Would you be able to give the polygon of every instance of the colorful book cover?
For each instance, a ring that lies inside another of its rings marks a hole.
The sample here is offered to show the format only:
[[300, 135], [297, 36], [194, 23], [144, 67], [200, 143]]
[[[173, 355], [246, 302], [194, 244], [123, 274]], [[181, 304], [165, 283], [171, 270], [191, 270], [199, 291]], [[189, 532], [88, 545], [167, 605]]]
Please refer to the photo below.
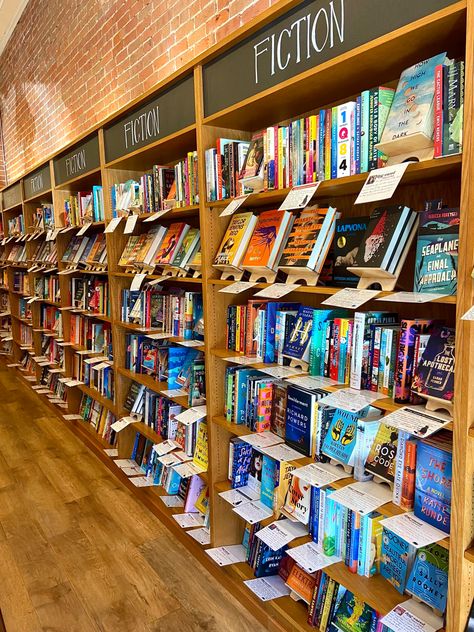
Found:
[[404, 592], [414, 554], [414, 549], [409, 543], [396, 534], [384, 528], [382, 536], [382, 546], [380, 568], [380, 572], [402, 595]]
[[272, 576], [277, 574], [282, 560], [286, 553], [287, 548], [286, 546], [276, 551], [273, 550], [267, 545], [258, 539], [258, 549], [255, 566], [255, 577], [261, 577]]
[[[431, 58], [420, 62], [406, 69], [401, 74], [387, 121], [383, 132], [379, 149], [389, 155], [393, 155], [433, 146], [434, 119], [434, 111], [433, 106], [435, 87], [435, 67], [446, 62], [446, 53], [441, 53]], [[398, 146], [399, 150], [394, 150]]]
[[249, 469], [249, 473], [247, 483], [248, 486], [260, 495], [261, 493], [261, 487], [263, 464], [263, 454], [259, 451], [253, 447], [250, 463]]
[[284, 505], [285, 505], [289, 487], [292, 478], [291, 473], [296, 469], [296, 465], [289, 462], [280, 461], [278, 462], [278, 467], [275, 472], [276, 489], [275, 492], [276, 498], [275, 509], [278, 513]]
[[377, 620], [377, 612], [351, 592], [347, 590], [343, 596], [334, 614], [333, 621], [337, 629], [343, 632], [374, 632]]
[[263, 455], [263, 459], [261, 479], [261, 483], [260, 498], [261, 502], [273, 510], [274, 509], [276, 493], [276, 487], [278, 483], [279, 467], [279, 462], [272, 458], [266, 455]]
[[229, 464], [231, 467], [230, 476], [232, 489], [244, 486], [247, 484], [252, 455], [252, 446], [249, 444], [236, 437], [230, 441], [230, 451]]
[[354, 262], [354, 267], [365, 268], [376, 268], [388, 270], [393, 258], [396, 248], [402, 238], [407, 239], [406, 228], [414, 211], [403, 205], [376, 208], [371, 214], [367, 228], [361, 240], [361, 244]]
[[298, 359], [307, 362], [309, 358], [310, 343], [313, 323], [313, 308], [306, 306], [301, 306], [298, 311], [295, 323], [287, 339], [284, 344], [283, 351], [283, 355], [294, 359]]
[[336, 220], [335, 228], [334, 253], [333, 281], [336, 286], [345, 287], [356, 287], [360, 278], [348, 271], [347, 268], [354, 265], [363, 237], [367, 229], [369, 218], [368, 216], [349, 219], [344, 219], [340, 218]]
[[416, 369], [411, 388], [414, 393], [453, 402], [454, 396], [455, 341], [455, 331], [453, 328], [443, 327], [432, 333], [429, 339], [428, 343]]
[[322, 444], [322, 452], [327, 456], [347, 465], [353, 465], [354, 460], [353, 455], [356, 447], [357, 439], [357, 427], [359, 416], [341, 409], [337, 409], [332, 419], [327, 433]]
[[428, 208], [421, 213], [417, 241], [415, 267], [414, 292], [428, 292], [455, 295], [457, 290], [457, 277], [460, 215], [459, 208]]
[[307, 603], [310, 603], [316, 584], [317, 578], [315, 574], [311, 574], [306, 571], [297, 564], [294, 564], [286, 581], [287, 586]]
[[452, 475], [452, 437], [450, 431], [442, 431], [432, 437], [418, 442], [415, 481], [414, 511], [416, 516], [449, 534], [450, 526]]
[[437, 544], [432, 545], [418, 549], [412, 569], [406, 585], [406, 591], [429, 605], [436, 610], [445, 613], [447, 603], [448, 581], [449, 553], [447, 549]]
[[235, 213], [231, 219], [214, 261], [214, 266], [233, 267], [238, 267], [240, 263], [248, 243], [257, 219], [251, 212]]
[[286, 443], [301, 453], [309, 457], [312, 453], [315, 428], [316, 398], [315, 394], [297, 387], [290, 385], [287, 392], [287, 404], [285, 434]]
[[281, 242], [281, 234], [278, 233], [287, 225], [292, 215], [288, 211], [283, 212], [276, 210], [269, 210], [261, 213], [258, 217], [256, 225], [249, 243], [242, 263], [242, 267], [247, 268], [273, 268], [275, 264], [275, 250]]
[[200, 421], [199, 425], [193, 459], [193, 463], [199, 467], [204, 471], [207, 471], [208, 467], [208, 444], [207, 423]]
[[311, 502], [311, 485], [307, 482], [302, 480], [296, 476], [293, 475], [289, 486], [285, 504], [283, 508], [284, 512], [296, 519], [303, 524], [307, 525], [309, 522]]
[[286, 269], [293, 270], [297, 268], [308, 269], [309, 261], [314, 250], [323, 248], [323, 238], [333, 217], [334, 211], [330, 209], [307, 208], [301, 212], [294, 222], [290, 233], [281, 255], [278, 265], [279, 269]]
[[285, 426], [287, 402], [287, 391], [288, 385], [284, 382], [274, 382], [273, 387], [272, 415], [271, 418], [270, 431], [284, 439], [285, 437]]
[[396, 403], [406, 403], [410, 401], [411, 390], [414, 368], [413, 364], [415, 348], [415, 335], [419, 333], [429, 333], [433, 321], [421, 319], [412, 320], [402, 319], [397, 353], [397, 357], [395, 371], [395, 396], [394, 398]]
[[172, 223], [168, 229], [160, 245], [160, 247], [155, 257], [154, 263], [157, 265], [166, 265], [172, 263], [173, 259], [179, 248], [186, 234], [189, 230], [190, 226], [184, 223]]
[[395, 472], [395, 462], [397, 453], [398, 441], [398, 429], [381, 423], [365, 464], [365, 469], [370, 473], [389, 482], [393, 483]]
[[266, 305], [265, 336], [264, 354], [263, 361], [266, 363], [275, 363], [277, 358], [276, 339], [276, 329], [277, 313], [287, 312], [296, 313], [300, 307], [300, 303], [287, 302], [289, 303], [269, 301]]

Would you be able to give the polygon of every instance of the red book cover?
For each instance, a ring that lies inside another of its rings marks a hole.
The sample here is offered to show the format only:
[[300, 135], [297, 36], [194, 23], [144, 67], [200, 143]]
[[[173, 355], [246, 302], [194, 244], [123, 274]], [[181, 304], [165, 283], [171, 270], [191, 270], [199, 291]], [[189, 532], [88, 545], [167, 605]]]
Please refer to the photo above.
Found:
[[415, 484], [417, 441], [406, 441], [405, 456], [403, 471], [402, 485], [400, 505], [404, 510], [412, 510], [414, 505]]
[[267, 300], [252, 299], [248, 301], [246, 309], [246, 326], [245, 341], [244, 354], [255, 358], [257, 349], [256, 331], [254, 331], [258, 314], [258, 310], [265, 307]]
[[172, 223], [168, 229], [161, 244], [160, 248], [155, 257], [155, 264], [165, 265], [170, 264], [180, 244], [182, 234], [185, 229], [186, 225], [184, 222], [179, 223]]

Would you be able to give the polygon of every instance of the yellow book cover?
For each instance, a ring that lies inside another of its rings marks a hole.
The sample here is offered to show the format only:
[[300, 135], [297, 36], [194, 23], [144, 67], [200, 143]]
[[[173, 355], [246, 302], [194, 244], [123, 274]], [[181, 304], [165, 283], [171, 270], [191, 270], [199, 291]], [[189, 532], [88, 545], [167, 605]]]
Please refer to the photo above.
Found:
[[197, 510], [203, 514], [206, 514], [209, 504], [209, 487], [206, 485], [202, 490], [197, 499], [194, 506]]
[[119, 263], [120, 266], [125, 266], [130, 265], [129, 260], [132, 252], [136, 246], [140, 237], [132, 235], [129, 238], [120, 258]]
[[248, 231], [250, 224], [254, 222], [254, 215], [250, 212], [244, 212], [233, 215], [220, 246], [214, 261], [214, 265], [219, 266], [238, 266], [239, 262], [236, 259], [240, 245], [245, 236], [248, 236]]
[[203, 422], [200, 422], [197, 436], [196, 445], [193, 458], [193, 463], [205, 471], [207, 471], [208, 467], [208, 444], [207, 423]]

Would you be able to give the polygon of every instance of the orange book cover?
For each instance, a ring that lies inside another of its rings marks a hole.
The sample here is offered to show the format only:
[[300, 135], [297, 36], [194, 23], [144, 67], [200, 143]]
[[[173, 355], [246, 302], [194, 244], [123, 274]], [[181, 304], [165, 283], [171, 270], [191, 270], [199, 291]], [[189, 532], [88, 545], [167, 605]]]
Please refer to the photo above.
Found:
[[170, 264], [172, 261], [176, 252], [177, 247], [179, 247], [181, 240], [181, 236], [187, 225], [183, 222], [178, 223], [172, 223], [168, 229], [165, 235], [155, 258], [155, 264], [164, 265]]
[[290, 267], [307, 267], [325, 218], [329, 209], [306, 209], [296, 218], [284, 249], [281, 255], [279, 263], [279, 267], [285, 266]]
[[308, 603], [310, 603], [317, 580], [317, 574], [313, 575], [305, 571], [299, 566], [296, 563], [291, 570], [286, 582], [287, 586], [299, 595], [302, 599]]
[[277, 237], [280, 226], [284, 217], [283, 212], [276, 210], [270, 210], [262, 212], [259, 216], [245, 256], [242, 265], [244, 267], [267, 267], [272, 250]]

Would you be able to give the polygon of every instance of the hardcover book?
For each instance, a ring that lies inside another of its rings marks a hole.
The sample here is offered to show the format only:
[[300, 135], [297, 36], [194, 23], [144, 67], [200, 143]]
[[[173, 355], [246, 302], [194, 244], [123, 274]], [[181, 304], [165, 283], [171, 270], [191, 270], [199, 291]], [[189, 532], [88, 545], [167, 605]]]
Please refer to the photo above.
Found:
[[306, 306], [301, 306], [298, 311], [295, 323], [291, 332], [284, 344], [283, 351], [283, 355], [291, 358], [309, 362], [309, 352], [313, 321], [313, 308]]
[[311, 500], [311, 485], [307, 482], [302, 480], [295, 475], [293, 475], [289, 486], [285, 504], [283, 508], [284, 513], [294, 518], [303, 524], [307, 525], [309, 523]]
[[280, 254], [282, 248], [292, 224], [293, 218], [292, 213], [285, 211], [274, 211], [270, 210], [262, 212], [259, 216], [243, 260], [241, 266], [247, 269], [257, 271], [275, 270]]
[[409, 320], [402, 318], [395, 370], [395, 402], [400, 403], [406, 403], [410, 401], [411, 395], [411, 389], [414, 371], [415, 339], [416, 335], [429, 333], [433, 321], [423, 319]]
[[358, 284], [359, 278], [346, 269], [354, 265], [364, 235], [367, 229], [369, 216], [350, 219], [337, 219], [335, 224], [334, 255], [333, 279], [335, 286], [346, 287], [354, 287]]
[[155, 265], [168, 265], [173, 263], [173, 260], [181, 245], [183, 240], [190, 228], [190, 226], [184, 223], [172, 223], [169, 227], [160, 245], [154, 261]]
[[418, 394], [436, 398], [452, 402], [454, 398], [455, 340], [455, 330], [447, 327], [443, 327], [431, 334], [426, 347], [416, 369], [411, 388], [413, 392]]
[[331, 243], [334, 232], [334, 224], [336, 217], [336, 209], [332, 208], [323, 209], [313, 208], [306, 208], [295, 220], [281, 255], [278, 265], [279, 270], [290, 273], [300, 270], [315, 270], [319, 272], [325, 259]]
[[367, 228], [362, 238], [360, 246], [352, 269], [381, 270], [393, 274], [403, 254], [404, 248], [417, 222], [418, 214], [408, 207], [399, 205], [397, 206], [379, 207], [372, 212]]
[[255, 577], [262, 577], [277, 575], [281, 561], [285, 555], [287, 548], [286, 546], [276, 551], [273, 550], [267, 545], [258, 539], [258, 550], [256, 555], [255, 570]]
[[250, 212], [236, 213], [231, 219], [214, 261], [214, 266], [219, 269], [226, 270], [238, 270], [257, 221], [257, 217]]
[[333, 623], [340, 632], [374, 632], [377, 622], [377, 612], [351, 592], [347, 590], [343, 596], [334, 614]]
[[418, 63], [405, 70], [401, 74], [389, 115], [382, 135], [381, 142], [376, 145], [379, 150], [390, 156], [397, 155], [433, 146], [434, 120], [434, 114], [435, 72], [436, 66], [444, 64], [446, 60], [446, 53], [442, 53]]
[[316, 583], [316, 575], [309, 573], [299, 566], [296, 563], [292, 568], [286, 581], [287, 586], [293, 591], [302, 599], [309, 604], [311, 600]]
[[287, 410], [286, 415], [285, 438], [287, 444], [308, 457], [312, 455], [315, 428], [316, 402], [316, 395], [309, 391], [290, 385], [287, 392]]
[[384, 528], [382, 538], [382, 547], [380, 569], [380, 574], [384, 577], [402, 594], [404, 593], [409, 572], [414, 555], [414, 549], [409, 543], [396, 534], [389, 530]]
[[457, 290], [457, 276], [460, 216], [459, 208], [442, 208], [440, 201], [439, 205], [431, 203], [427, 207], [421, 214], [417, 241], [415, 271], [414, 292], [428, 292], [455, 295]]
[[393, 483], [395, 472], [395, 461], [397, 453], [398, 439], [398, 429], [381, 423], [365, 464], [365, 469], [370, 473], [389, 482]]
[[406, 591], [429, 605], [436, 610], [445, 613], [447, 603], [448, 581], [449, 553], [447, 549], [437, 544], [432, 545], [418, 549], [415, 559], [406, 587]]

